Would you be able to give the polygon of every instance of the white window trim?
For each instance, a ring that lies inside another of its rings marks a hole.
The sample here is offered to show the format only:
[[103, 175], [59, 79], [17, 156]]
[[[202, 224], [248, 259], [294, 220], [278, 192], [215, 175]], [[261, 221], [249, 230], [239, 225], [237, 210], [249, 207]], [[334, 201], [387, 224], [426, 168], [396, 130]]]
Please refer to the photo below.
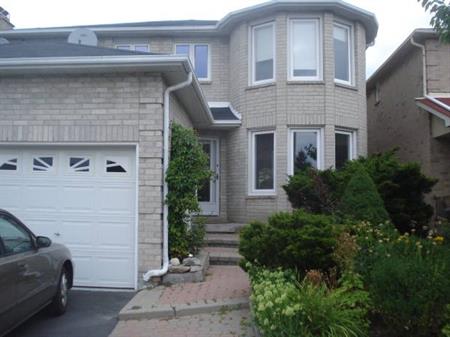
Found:
[[[348, 47], [349, 57], [350, 58], [349, 63], [349, 81], [346, 81], [338, 79], [334, 79], [335, 83], [345, 85], [354, 86], [355, 80], [355, 57], [354, 53], [355, 49], [354, 44], [355, 46], [354, 35], [354, 25], [350, 23], [339, 21], [335, 21], [333, 25], [333, 31], [335, 26], [349, 30], [348, 31], [348, 37], [350, 42]], [[333, 40], [334, 42], [334, 35]]]
[[123, 44], [116, 44], [115, 47], [117, 49], [123, 49], [119, 47], [127, 46], [131, 48], [129, 49], [132, 51], [136, 51], [136, 46], [144, 46], [148, 48], [148, 52], [150, 52], [150, 46], [149, 44], [141, 43], [131, 44], [125, 43], [121, 43]]
[[324, 132], [323, 128], [319, 127], [297, 127], [293, 128], [290, 128], [288, 134], [288, 175], [291, 176], [294, 174], [294, 160], [293, 156], [294, 146], [294, 134], [297, 132], [310, 132], [312, 131], [317, 133], [317, 169], [321, 171], [324, 167]]
[[[306, 16], [304, 17], [293, 17], [288, 19], [288, 55], [287, 53], [288, 61], [287, 60], [288, 67], [288, 81], [323, 81], [323, 39], [322, 18], [319, 16]], [[317, 46], [317, 63], [318, 67], [317, 72], [317, 76], [294, 76], [293, 73], [294, 56], [293, 49], [293, 39], [294, 35], [292, 32], [293, 26], [295, 22], [300, 22], [302, 21], [315, 21], [318, 29], [318, 36], [319, 40]]]
[[[253, 131], [249, 132], [249, 144], [248, 151], [249, 155], [248, 176], [248, 180], [249, 196], [272, 196], [276, 195], [276, 134], [275, 130], [265, 130], [263, 131]], [[256, 155], [255, 146], [256, 148], [255, 136], [263, 134], [273, 134], [274, 143], [273, 164], [273, 189], [269, 189], [263, 190], [256, 189], [255, 182], [255, 163]]]
[[[275, 82], [276, 72], [276, 34], [275, 21], [270, 21], [272, 22], [268, 22], [251, 26], [249, 36], [250, 41], [249, 70], [250, 68], [249, 85], [252, 86], [273, 83]], [[255, 40], [254, 38], [255, 30], [259, 28], [265, 27], [266, 26], [271, 26], [273, 35], [273, 71], [272, 78], [258, 81], [255, 80], [255, 57], [254, 59], [255, 53]]]
[[177, 42], [174, 46], [174, 54], [176, 54], [176, 52], [177, 46], [184, 45], [188, 45], [189, 47], [189, 58], [193, 67], [195, 72], [195, 46], [202, 45], [206, 45], [208, 48], [208, 58], [207, 63], [208, 61], [207, 67], [208, 77], [197, 77], [200, 82], [210, 82], [211, 80], [211, 56], [212, 52], [210, 43], [204, 43], [198, 42], [194, 43], [188, 42]]
[[[357, 147], [357, 132], [353, 130], [340, 129], [336, 129], [334, 134], [339, 134], [348, 135], [350, 138], [349, 158], [349, 160], [352, 160], [357, 159], [358, 154]], [[336, 165], [333, 166], [336, 167]]]

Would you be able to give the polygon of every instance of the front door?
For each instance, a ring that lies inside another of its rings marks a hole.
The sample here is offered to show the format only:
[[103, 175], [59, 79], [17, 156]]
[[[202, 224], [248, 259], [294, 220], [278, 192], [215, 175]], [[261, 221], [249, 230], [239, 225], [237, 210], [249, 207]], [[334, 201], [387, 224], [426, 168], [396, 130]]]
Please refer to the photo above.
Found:
[[210, 170], [213, 172], [211, 179], [207, 180], [199, 190], [198, 193], [198, 198], [200, 205], [202, 215], [210, 216], [219, 215], [219, 144], [217, 139], [201, 139], [200, 142], [202, 145], [204, 151], [207, 155], [209, 160], [208, 162]]

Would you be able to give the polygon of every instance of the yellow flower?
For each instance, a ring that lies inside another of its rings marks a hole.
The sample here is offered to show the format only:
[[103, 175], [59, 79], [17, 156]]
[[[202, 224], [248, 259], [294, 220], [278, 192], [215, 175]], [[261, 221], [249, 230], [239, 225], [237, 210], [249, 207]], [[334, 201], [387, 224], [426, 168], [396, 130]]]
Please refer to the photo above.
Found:
[[443, 236], [437, 236], [432, 240], [438, 244], [442, 244], [444, 241], [445, 240]]

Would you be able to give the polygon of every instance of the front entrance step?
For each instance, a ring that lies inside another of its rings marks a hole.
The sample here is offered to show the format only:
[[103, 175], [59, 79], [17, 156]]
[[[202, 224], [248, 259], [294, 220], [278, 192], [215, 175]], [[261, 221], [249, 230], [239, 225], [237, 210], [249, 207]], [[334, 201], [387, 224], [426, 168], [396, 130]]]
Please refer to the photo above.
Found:
[[206, 224], [205, 227], [206, 233], [222, 233], [229, 234], [238, 233], [241, 228], [245, 226], [245, 224], [231, 223], [225, 223], [223, 224]]
[[205, 247], [204, 250], [208, 252], [210, 257], [210, 265], [238, 265], [242, 257], [238, 252], [238, 248], [226, 247]]
[[205, 237], [205, 244], [210, 247], [238, 247], [239, 245], [239, 234], [235, 233], [231, 234], [227, 233], [207, 233]]

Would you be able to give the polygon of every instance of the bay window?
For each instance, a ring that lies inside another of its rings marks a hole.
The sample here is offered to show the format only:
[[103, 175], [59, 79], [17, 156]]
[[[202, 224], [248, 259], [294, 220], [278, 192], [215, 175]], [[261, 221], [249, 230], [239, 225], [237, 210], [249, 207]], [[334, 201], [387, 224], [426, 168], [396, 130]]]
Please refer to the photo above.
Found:
[[351, 160], [356, 158], [356, 141], [355, 137], [354, 132], [340, 130], [335, 132], [335, 166], [337, 170], [343, 167], [347, 161]]
[[275, 131], [262, 131], [260, 132], [254, 132], [251, 134], [250, 145], [250, 192], [252, 194], [274, 194], [275, 190]]
[[274, 37], [274, 24], [271, 23], [261, 25], [252, 27], [252, 62], [252, 83], [255, 84], [274, 81], [275, 58]]
[[290, 36], [289, 41], [290, 45], [289, 66], [290, 64], [289, 75], [289, 80], [320, 80], [322, 77], [321, 55], [322, 51], [321, 44], [321, 38], [320, 19], [295, 19], [290, 21]]
[[299, 170], [309, 167], [320, 169], [322, 166], [322, 129], [312, 129], [306, 128], [304, 129], [291, 129], [290, 132], [288, 160], [289, 175], [293, 175]]
[[351, 85], [353, 81], [352, 82], [353, 72], [353, 53], [352, 28], [351, 26], [335, 23], [333, 32], [334, 46], [335, 68], [335, 81], [339, 83], [347, 84]]

